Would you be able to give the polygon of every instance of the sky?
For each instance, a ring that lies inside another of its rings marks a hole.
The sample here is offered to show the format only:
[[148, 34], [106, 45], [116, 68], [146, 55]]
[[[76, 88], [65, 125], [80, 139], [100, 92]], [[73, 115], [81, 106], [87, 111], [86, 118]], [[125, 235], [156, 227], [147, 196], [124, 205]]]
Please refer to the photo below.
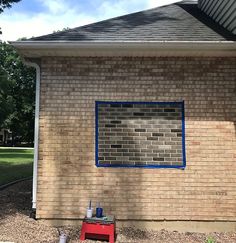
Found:
[[0, 15], [0, 26], [2, 31], [2, 35], [0, 35], [0, 40], [7, 41], [14, 41], [23, 37], [29, 38], [33, 36], [38, 36], [51, 33], [54, 31], [61, 30], [64, 28], [71, 28], [80, 26], [115, 17], [126, 14], [173, 3], [179, 0], [22, 0], [18, 3], [13, 4], [12, 8], [6, 9]]

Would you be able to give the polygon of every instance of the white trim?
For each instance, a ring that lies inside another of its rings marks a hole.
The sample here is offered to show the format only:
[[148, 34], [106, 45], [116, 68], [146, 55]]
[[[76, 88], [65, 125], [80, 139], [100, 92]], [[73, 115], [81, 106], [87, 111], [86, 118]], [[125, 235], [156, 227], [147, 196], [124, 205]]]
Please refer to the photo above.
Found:
[[26, 45], [30, 44], [35, 45], [41, 44], [43, 45], [54, 44], [58, 44], [75, 45], [87, 44], [88, 45], [93, 45], [97, 43], [109, 44], [120, 43], [132, 44], [137, 43], [143, 43], [141, 44], [150, 43], [154, 43], [158, 44], [163, 43], [172, 43], [176, 44], [187, 43], [203, 43], [201, 44], [208, 43], [210, 44], [215, 43], [236, 43], [233, 41], [229, 41], [225, 40], [221, 41], [171, 41], [167, 40], [159, 41], [144, 41], [140, 40], [132, 41], [125, 41], [127, 40], [121, 41], [110, 41], [100, 40], [92, 41], [94, 40], [88, 41], [65, 41], [61, 40], [53, 41], [36, 41], [38, 40], [33, 41], [29, 41], [25, 40], [27, 41], [12, 41], [9, 43], [15, 45], [19, 44]]
[[149, 41], [144, 42], [140, 41], [128, 42], [96, 42], [88, 41], [90, 42], [82, 41], [80, 42], [76, 41], [72, 42], [72, 41], [21, 41], [17, 42], [11, 42], [23, 57], [35, 57], [39, 58], [45, 56], [173, 56], [171, 55], [178, 56], [208, 56], [236, 56], [236, 42], [230, 41], [224, 41], [220, 42], [216, 41], [203, 41], [195, 42], [181, 41], [177, 42], [173, 41]]
[[26, 65], [34, 67], [36, 70], [36, 85], [35, 104], [35, 117], [34, 144], [34, 154], [33, 173], [33, 179], [32, 198], [32, 208], [35, 209], [36, 209], [37, 199], [37, 184], [38, 164], [38, 158], [39, 138], [39, 114], [40, 94], [40, 66], [36, 63], [25, 61], [27, 62], [24, 62]]

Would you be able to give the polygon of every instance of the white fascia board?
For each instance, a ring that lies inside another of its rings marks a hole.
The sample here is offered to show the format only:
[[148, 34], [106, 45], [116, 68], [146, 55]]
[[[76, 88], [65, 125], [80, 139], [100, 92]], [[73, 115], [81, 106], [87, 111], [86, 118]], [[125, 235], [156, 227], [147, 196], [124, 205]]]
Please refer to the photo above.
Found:
[[224, 52], [229, 52], [231, 56], [236, 55], [236, 42], [232, 41], [195, 41], [191, 42], [187, 41], [140, 41], [124, 41], [120, 42], [94, 41], [82, 41], [78, 42], [74, 41], [18, 41], [16, 42], [10, 42], [20, 53], [22, 55], [26, 57], [57, 56], [102, 56], [109, 55], [107, 56], [138, 55], [171, 55], [176, 54], [176, 55], [189, 53], [190, 54], [201, 54], [202, 51], [210, 53], [215, 51], [214, 55]]

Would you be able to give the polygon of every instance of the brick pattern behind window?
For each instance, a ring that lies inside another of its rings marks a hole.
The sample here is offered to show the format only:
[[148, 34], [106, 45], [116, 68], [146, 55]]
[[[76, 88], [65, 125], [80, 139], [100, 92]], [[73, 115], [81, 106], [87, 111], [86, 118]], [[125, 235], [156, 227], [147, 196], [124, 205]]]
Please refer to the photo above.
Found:
[[141, 166], [146, 166], [153, 165], [159, 166], [172, 165], [179, 166], [183, 165], [182, 150], [182, 104], [178, 103], [166, 104], [162, 103], [142, 104], [110, 104], [98, 103], [98, 153], [99, 165]]

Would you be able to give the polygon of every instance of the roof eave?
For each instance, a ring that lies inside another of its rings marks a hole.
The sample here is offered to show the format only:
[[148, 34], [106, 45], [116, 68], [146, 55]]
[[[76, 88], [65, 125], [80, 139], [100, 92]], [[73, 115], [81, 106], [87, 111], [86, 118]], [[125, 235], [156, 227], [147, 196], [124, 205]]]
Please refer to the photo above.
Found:
[[19, 52], [22, 56], [34, 58], [34, 57], [53, 56], [103, 56], [142, 55], [146, 56], [159, 55], [204, 55], [223, 55], [236, 56], [236, 42], [232, 41], [121, 41], [117, 42], [113, 41], [45, 41], [18, 41], [14, 42], [10, 42]]

